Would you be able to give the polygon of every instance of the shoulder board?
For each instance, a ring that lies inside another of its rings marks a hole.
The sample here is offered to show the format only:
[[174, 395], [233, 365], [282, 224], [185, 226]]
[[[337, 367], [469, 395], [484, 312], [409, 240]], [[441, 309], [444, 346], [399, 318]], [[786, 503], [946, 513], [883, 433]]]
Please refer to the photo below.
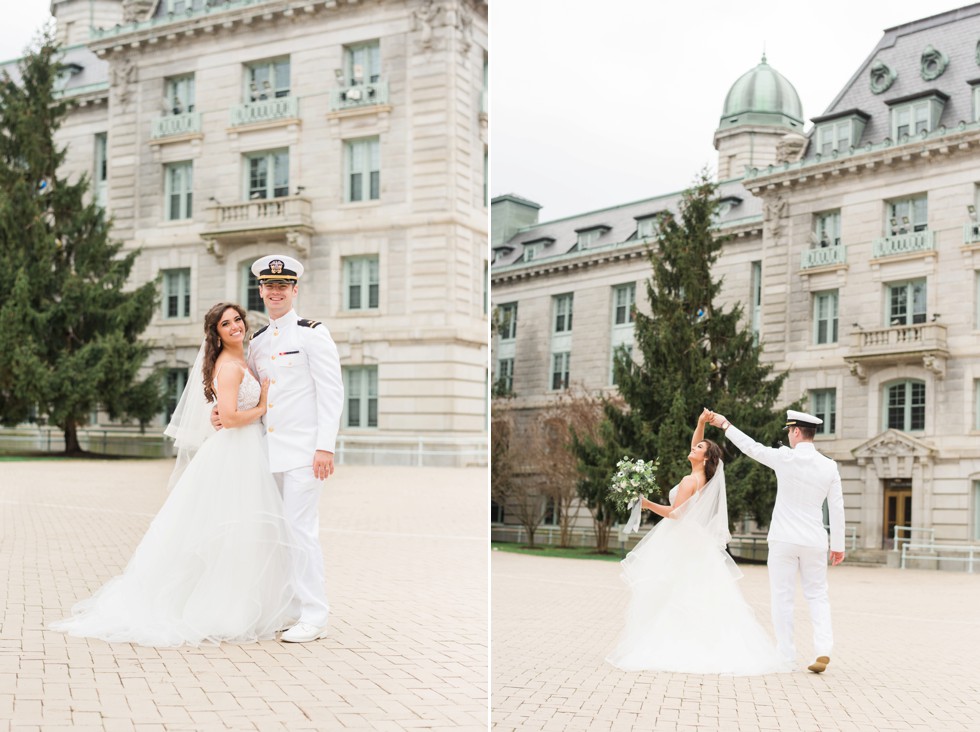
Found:
[[299, 326], [304, 327], [314, 328], [322, 324], [320, 323], [322, 322], [308, 319], [300, 319], [297, 321]]
[[269, 326], [267, 325], [252, 334], [250, 340], [252, 340], [267, 330]]

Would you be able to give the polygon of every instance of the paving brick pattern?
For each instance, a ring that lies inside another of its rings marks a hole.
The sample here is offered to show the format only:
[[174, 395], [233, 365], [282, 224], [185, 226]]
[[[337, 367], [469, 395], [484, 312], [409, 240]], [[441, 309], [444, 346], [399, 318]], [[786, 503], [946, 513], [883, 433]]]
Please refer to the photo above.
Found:
[[74, 602], [87, 596], [122, 569], [165, 497], [171, 461], [148, 461], [37, 461], [0, 463], [0, 569], [5, 595], [0, 608], [0, 730], [156, 731], [205, 730], [483, 730], [487, 728], [488, 595], [487, 562], [488, 505], [485, 469], [439, 469], [342, 466], [328, 482], [321, 500], [321, 528], [332, 613], [329, 637], [311, 644], [264, 643], [159, 649], [73, 638], [45, 629], [46, 622], [65, 616]]
[[[802, 670], [811, 659], [811, 631], [801, 593], [797, 598], [797, 647], [801, 654], [799, 672], [757, 677], [705, 676], [651, 672], [625, 673], [603, 662], [618, 637], [628, 597], [617, 563], [547, 558], [492, 552], [492, 718], [494, 730], [624, 730], [752, 732], [758, 730], [868, 732], [912, 730], [939, 732], [980, 729], [980, 574], [843, 566], [829, 570], [836, 645], [828, 671], [821, 676]], [[767, 574], [764, 566], [743, 566], [742, 592], [770, 632]], [[670, 624], [650, 632], [670, 633]]]

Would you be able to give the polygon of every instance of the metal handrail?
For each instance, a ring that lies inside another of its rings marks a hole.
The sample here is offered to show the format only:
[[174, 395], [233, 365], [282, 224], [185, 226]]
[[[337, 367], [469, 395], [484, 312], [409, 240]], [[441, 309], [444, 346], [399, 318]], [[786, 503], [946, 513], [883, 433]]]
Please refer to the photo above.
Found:
[[[929, 544], [935, 544], [935, 528], [895, 525], [893, 534], [894, 542], [893, 551], [899, 551], [899, 547], [902, 542], [909, 543], [914, 539], [913, 533], [925, 533], [929, 535]], [[904, 532], [908, 531], [908, 536], [902, 537], [898, 536], [900, 531]]]
[[[915, 543], [904, 543], [902, 547], [900, 569], [906, 569], [906, 559], [934, 559], [938, 562], [947, 561], [956, 561], [967, 562], [967, 569], [972, 575], [975, 562], [980, 562], [980, 545], [919, 544]], [[969, 556], [963, 557], [938, 556], [945, 552], [966, 552]]]

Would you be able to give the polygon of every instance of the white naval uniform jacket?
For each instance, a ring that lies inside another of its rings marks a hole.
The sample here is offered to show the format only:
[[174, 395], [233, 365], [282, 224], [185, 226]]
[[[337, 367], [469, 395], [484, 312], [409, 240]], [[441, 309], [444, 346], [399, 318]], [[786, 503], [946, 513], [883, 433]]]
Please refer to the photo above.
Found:
[[828, 501], [831, 551], [844, 552], [844, 515], [841, 480], [836, 462], [818, 452], [811, 442], [800, 442], [793, 448], [786, 447], [772, 448], [761, 445], [732, 425], [726, 431], [726, 437], [745, 454], [775, 471], [777, 479], [777, 494], [767, 541], [776, 541], [823, 549], [827, 548], [827, 533], [823, 526], [823, 501]]
[[260, 381], [269, 378], [268, 409], [262, 421], [265, 427], [271, 473], [312, 465], [316, 450], [334, 451], [343, 406], [344, 392], [338, 351], [325, 325], [319, 324], [314, 327], [301, 326], [296, 311], [291, 311], [255, 334], [250, 342], [247, 362]]

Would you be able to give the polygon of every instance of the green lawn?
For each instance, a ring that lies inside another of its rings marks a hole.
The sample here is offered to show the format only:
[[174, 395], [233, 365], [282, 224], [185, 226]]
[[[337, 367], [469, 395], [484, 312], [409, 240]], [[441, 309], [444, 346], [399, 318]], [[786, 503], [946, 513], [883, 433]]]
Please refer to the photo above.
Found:
[[599, 560], [612, 561], [620, 561], [624, 556], [616, 549], [612, 549], [610, 554], [599, 554], [595, 552], [594, 548], [586, 547], [560, 548], [556, 546], [537, 545], [532, 549], [523, 544], [504, 542], [492, 542], [492, 550], [525, 554], [533, 556]]

